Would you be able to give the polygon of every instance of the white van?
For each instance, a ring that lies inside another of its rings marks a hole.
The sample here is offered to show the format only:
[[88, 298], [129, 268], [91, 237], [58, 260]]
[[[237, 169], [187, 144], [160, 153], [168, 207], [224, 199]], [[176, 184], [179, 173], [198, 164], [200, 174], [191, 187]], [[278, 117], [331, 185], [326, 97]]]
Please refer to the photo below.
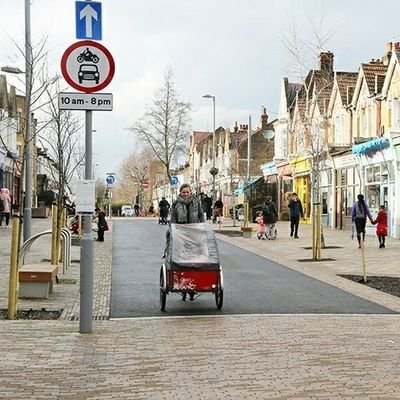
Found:
[[134, 210], [132, 206], [130, 205], [123, 205], [121, 208], [121, 216], [124, 217], [133, 217], [134, 213]]

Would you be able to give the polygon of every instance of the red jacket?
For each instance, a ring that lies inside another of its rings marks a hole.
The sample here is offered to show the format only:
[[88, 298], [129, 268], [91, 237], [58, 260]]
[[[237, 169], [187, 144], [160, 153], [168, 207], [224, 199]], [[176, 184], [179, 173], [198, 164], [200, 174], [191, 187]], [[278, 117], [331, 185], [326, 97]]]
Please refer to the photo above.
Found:
[[[387, 215], [386, 211], [379, 211], [377, 216], [375, 220], [374, 219], [373, 224], [377, 224], [377, 233], [379, 236], [382, 232], [383, 233], [387, 232], [387, 226], [388, 228], [387, 221]], [[381, 236], [385, 236], [387, 235], [383, 235]]]

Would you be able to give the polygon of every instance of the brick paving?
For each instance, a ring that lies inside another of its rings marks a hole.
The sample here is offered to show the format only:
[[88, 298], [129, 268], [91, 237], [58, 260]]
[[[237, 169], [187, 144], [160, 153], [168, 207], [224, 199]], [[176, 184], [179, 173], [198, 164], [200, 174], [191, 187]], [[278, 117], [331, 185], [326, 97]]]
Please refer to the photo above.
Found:
[[[0, 321], [0, 399], [234, 399], [400, 399], [400, 315], [243, 315], [237, 316], [148, 318], [128, 320], [101, 320], [108, 316], [111, 278], [112, 235], [108, 232], [105, 243], [95, 243], [94, 294], [94, 333], [79, 334], [79, 293], [79, 263], [75, 262], [60, 279], [77, 279], [77, 284], [63, 283], [56, 286], [49, 300], [19, 300], [19, 307], [64, 309], [61, 321]], [[276, 241], [259, 241], [255, 238], [248, 239], [219, 236], [223, 240], [228, 241], [308, 275], [400, 312], [400, 299], [336, 276], [337, 273], [361, 274], [360, 252], [348, 232], [325, 230], [325, 244], [341, 247], [323, 251], [323, 258], [331, 258], [336, 261], [302, 262], [297, 260], [311, 258], [311, 251], [303, 248], [310, 245], [311, 227], [301, 225], [299, 241], [288, 237], [287, 223], [278, 223], [279, 236]], [[386, 249], [376, 249], [376, 237], [367, 237], [366, 257], [369, 274], [400, 276], [398, 258], [400, 242], [391, 238]], [[10, 231], [3, 228], [0, 232], [0, 308], [7, 308]], [[46, 251], [48, 243], [44, 240], [33, 247], [28, 260], [50, 258]], [[33, 228], [35, 232], [49, 228], [49, 220], [34, 220]], [[79, 247], [73, 246], [72, 260], [79, 261]], [[231, 221], [225, 221], [222, 228], [232, 230]]]

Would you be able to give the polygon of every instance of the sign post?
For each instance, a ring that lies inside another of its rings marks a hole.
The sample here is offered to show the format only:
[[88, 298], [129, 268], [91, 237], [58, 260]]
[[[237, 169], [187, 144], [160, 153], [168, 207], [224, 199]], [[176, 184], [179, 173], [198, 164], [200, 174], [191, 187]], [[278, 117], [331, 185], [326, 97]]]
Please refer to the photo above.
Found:
[[[85, 181], [87, 185], [93, 180], [92, 139], [93, 126], [92, 119], [92, 111], [112, 111], [112, 94], [92, 94], [105, 88], [112, 80], [115, 69], [114, 61], [110, 52], [103, 46], [92, 40], [102, 40], [102, 20], [101, 3], [93, 1], [77, 1], [75, 6], [76, 24], [76, 39], [86, 39], [75, 43], [68, 47], [61, 59], [61, 69], [63, 77], [70, 86], [82, 93], [61, 93], [59, 97], [59, 105], [61, 110], [85, 110]], [[92, 333], [93, 308], [93, 271], [94, 251], [93, 236], [91, 226], [92, 215], [94, 211], [94, 198], [90, 203], [89, 196], [83, 196], [82, 211], [83, 215], [84, 231], [81, 241], [80, 294], [80, 333]], [[84, 193], [89, 193], [89, 186], [81, 186]]]
[[108, 198], [109, 202], [108, 205], [108, 216], [111, 220], [112, 216], [112, 210], [111, 206], [112, 196], [112, 189], [114, 185], [115, 181], [115, 173], [108, 173], [108, 175], [106, 179], [107, 187], [109, 192]]

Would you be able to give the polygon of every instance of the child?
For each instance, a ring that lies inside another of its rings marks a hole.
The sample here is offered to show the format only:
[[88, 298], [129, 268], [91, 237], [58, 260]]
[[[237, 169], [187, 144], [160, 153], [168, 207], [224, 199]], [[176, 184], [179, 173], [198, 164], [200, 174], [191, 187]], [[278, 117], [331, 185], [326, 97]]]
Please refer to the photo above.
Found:
[[257, 214], [256, 222], [258, 223], [258, 227], [257, 236], [259, 240], [262, 239], [264, 240], [267, 239], [266, 232], [266, 226], [264, 222], [264, 217], [263, 219], [262, 211], [259, 211]]
[[376, 233], [378, 237], [379, 243], [379, 248], [385, 248], [385, 238], [388, 234], [387, 215], [384, 205], [380, 205], [379, 210], [377, 217], [373, 222], [373, 224], [377, 224]]

